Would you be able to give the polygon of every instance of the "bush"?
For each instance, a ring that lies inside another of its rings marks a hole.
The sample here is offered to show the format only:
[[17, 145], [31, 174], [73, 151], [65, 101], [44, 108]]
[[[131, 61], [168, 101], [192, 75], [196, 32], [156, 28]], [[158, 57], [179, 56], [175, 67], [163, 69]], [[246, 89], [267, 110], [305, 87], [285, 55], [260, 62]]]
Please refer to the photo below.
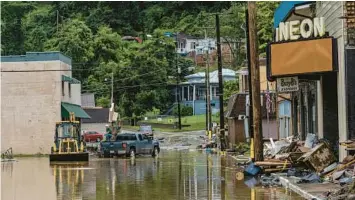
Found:
[[[180, 104], [181, 116], [192, 116], [193, 114], [193, 108], [189, 106], [181, 105]], [[173, 115], [177, 115], [176, 116], [178, 115], [178, 106], [176, 105], [173, 110]]]

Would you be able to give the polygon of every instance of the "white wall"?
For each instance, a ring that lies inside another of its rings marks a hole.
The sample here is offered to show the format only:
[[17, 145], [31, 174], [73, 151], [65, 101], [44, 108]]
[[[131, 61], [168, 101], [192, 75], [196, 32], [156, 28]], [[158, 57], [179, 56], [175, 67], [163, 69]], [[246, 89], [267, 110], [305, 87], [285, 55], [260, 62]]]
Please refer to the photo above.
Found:
[[[325, 24], [326, 32], [329, 32], [329, 35], [335, 37], [338, 43], [338, 65], [339, 69], [338, 74], [338, 112], [339, 134], [339, 141], [345, 141], [347, 138], [347, 120], [346, 105], [345, 76], [344, 53], [344, 41], [345, 39], [343, 35], [344, 33], [344, 20], [339, 18], [344, 15], [344, 2], [340, 1], [339, 2], [335, 1], [323, 1], [321, 2], [317, 2], [317, 17], [325, 17]], [[341, 160], [345, 157], [347, 153], [346, 154], [345, 148], [340, 146], [339, 153], [339, 159]]]
[[[31, 72], [1, 73], [1, 120], [2, 124], [1, 129], [1, 152], [12, 146], [14, 154], [26, 154], [49, 153], [52, 145], [55, 127], [55, 122], [61, 121], [61, 77], [60, 72], [56, 71], [47, 72]], [[43, 61], [41, 62], [2, 62], [1, 65], [2, 70], [41, 70], [60, 69], [60, 61]]]
[[[71, 95], [69, 95], [69, 84], [68, 82], [64, 82], [64, 96], [62, 96], [62, 101], [65, 102], [74, 104], [79, 105], [81, 105], [81, 84], [71, 84]], [[71, 69], [71, 66], [65, 63], [61, 62], [60, 65], [60, 69], [64, 70], [68, 70]], [[62, 71], [61, 73], [69, 77], [72, 77], [72, 72], [70, 71]], [[75, 78], [74, 76], [73, 78]]]

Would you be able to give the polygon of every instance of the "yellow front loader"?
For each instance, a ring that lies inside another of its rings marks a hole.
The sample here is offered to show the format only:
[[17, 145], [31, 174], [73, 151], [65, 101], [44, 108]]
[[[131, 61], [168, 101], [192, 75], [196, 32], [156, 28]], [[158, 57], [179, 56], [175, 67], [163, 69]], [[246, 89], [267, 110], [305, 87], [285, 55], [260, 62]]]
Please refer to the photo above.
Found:
[[84, 142], [80, 134], [80, 125], [79, 121], [75, 121], [74, 113], [70, 113], [70, 121], [65, 121], [57, 122], [56, 125], [54, 140], [54, 143], [51, 149], [50, 162], [57, 161], [89, 161], [89, 155], [85, 147]]

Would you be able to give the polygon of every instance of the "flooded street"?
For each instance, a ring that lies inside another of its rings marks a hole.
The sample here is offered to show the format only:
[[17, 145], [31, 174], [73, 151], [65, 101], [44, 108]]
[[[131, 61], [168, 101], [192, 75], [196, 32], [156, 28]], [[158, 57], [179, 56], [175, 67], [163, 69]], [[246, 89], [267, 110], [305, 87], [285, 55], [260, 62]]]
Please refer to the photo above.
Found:
[[2, 200], [13, 200], [66, 199], [127, 199], [131, 200], [148, 199], [252, 199], [302, 199], [294, 194], [281, 189], [256, 187], [252, 190], [246, 185], [252, 185], [253, 180], [238, 181], [235, 176], [237, 169], [234, 165], [234, 160], [229, 157], [222, 158], [218, 156], [190, 150], [163, 150], [158, 158], [146, 157], [138, 157], [134, 160], [121, 158], [101, 159], [92, 157], [88, 164], [58, 164], [50, 165], [48, 158], [21, 158], [16, 162], [2, 163]]

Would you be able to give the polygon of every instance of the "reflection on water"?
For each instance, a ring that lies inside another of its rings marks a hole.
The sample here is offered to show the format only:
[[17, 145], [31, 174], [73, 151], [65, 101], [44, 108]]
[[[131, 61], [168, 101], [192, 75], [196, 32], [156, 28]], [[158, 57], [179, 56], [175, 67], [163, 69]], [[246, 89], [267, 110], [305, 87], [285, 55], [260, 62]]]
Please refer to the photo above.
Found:
[[62, 200], [67, 199], [96, 199], [96, 179], [95, 174], [96, 170], [93, 168], [89, 168], [89, 162], [83, 162], [85, 163], [65, 164], [52, 164], [50, 165], [52, 169], [54, 178], [55, 178], [55, 182], [57, 198]]
[[235, 176], [238, 169], [234, 165], [234, 161], [231, 159], [198, 152], [180, 151], [162, 151], [159, 158], [141, 157], [134, 159], [100, 159], [92, 158], [89, 163], [63, 164], [57, 164], [49, 165], [48, 158], [31, 158], [21, 159], [15, 163], [2, 163], [2, 199], [69, 199], [127, 199], [132, 200], [139, 199], [196, 199], [201, 200], [220, 199], [224, 200], [233, 199], [302, 199], [293, 194], [280, 189], [267, 189], [257, 188], [251, 189], [243, 182], [252, 183], [252, 180], [247, 180], [238, 181]]

